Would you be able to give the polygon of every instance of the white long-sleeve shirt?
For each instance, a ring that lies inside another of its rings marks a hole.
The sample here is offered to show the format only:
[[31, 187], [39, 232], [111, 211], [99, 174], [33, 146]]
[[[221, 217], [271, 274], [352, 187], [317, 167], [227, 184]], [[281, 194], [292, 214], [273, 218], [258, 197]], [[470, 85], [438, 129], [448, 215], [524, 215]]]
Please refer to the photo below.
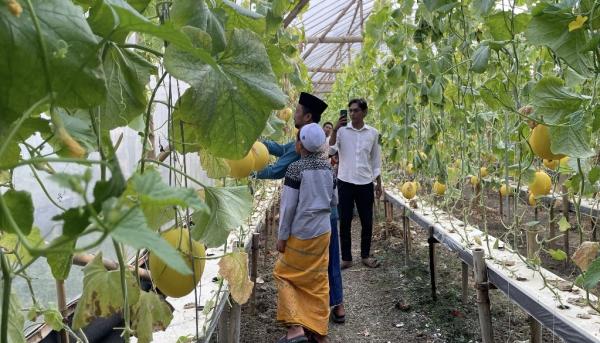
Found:
[[342, 181], [358, 185], [364, 185], [370, 183], [381, 174], [381, 149], [378, 141], [379, 135], [378, 131], [374, 128], [365, 124], [361, 129], [355, 129], [350, 121], [346, 126], [340, 128], [337, 132], [337, 140], [332, 149], [338, 152], [339, 156], [339, 162], [337, 178]]

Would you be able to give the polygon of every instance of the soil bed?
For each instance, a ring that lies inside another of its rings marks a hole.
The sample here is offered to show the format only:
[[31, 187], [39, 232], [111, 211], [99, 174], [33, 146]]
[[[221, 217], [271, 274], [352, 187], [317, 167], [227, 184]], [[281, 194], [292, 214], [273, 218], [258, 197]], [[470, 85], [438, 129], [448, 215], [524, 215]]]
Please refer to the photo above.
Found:
[[[347, 322], [342, 325], [330, 323], [330, 342], [481, 342], [476, 306], [475, 291], [471, 289], [467, 305], [461, 303], [461, 262], [455, 254], [440, 246], [437, 257], [438, 289], [438, 300], [434, 303], [431, 298], [426, 232], [412, 223], [413, 237], [411, 260], [406, 266], [399, 214], [396, 208], [394, 222], [387, 224], [392, 236], [385, 240], [381, 239], [381, 230], [386, 224], [382, 222], [377, 223], [374, 232], [373, 254], [383, 263], [379, 269], [369, 269], [358, 263], [343, 272]], [[259, 276], [265, 281], [257, 286], [257, 309], [255, 314], [251, 313], [249, 305], [244, 305], [242, 312], [242, 342], [275, 342], [286, 331], [276, 321], [276, 288], [271, 274], [276, 256], [273, 247], [269, 247], [266, 263], [260, 263]], [[495, 339], [499, 342], [513, 342], [528, 340], [529, 330], [526, 314], [516, 305], [512, 303], [498, 289], [490, 292]], [[353, 223], [353, 251], [355, 258], [359, 256], [360, 234], [360, 225], [356, 217]], [[544, 342], [561, 342], [548, 331], [544, 329]], [[409, 310], [401, 310], [399, 304], [409, 304]], [[378, 218], [384, 218], [381, 212]]]

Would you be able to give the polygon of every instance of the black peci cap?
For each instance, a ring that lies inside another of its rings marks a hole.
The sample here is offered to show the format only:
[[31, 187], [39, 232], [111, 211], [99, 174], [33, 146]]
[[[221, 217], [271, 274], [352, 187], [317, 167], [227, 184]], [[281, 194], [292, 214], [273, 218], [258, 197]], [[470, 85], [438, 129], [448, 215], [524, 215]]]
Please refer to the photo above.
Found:
[[301, 92], [299, 99], [299, 104], [308, 107], [311, 111], [315, 112], [314, 115], [320, 116], [325, 110], [328, 106], [326, 103], [317, 97], [309, 93]]

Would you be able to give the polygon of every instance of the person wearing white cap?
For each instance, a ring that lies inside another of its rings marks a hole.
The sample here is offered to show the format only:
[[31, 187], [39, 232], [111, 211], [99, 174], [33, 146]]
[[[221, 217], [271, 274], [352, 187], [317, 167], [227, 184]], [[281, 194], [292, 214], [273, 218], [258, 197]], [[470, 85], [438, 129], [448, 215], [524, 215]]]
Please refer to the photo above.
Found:
[[278, 288], [277, 320], [288, 327], [287, 335], [279, 339], [278, 343], [289, 343], [308, 342], [307, 335], [311, 334], [319, 342], [325, 342], [328, 331], [328, 320], [330, 315], [328, 270], [329, 260], [329, 247], [331, 231], [330, 218], [331, 208], [337, 205], [336, 183], [329, 162], [321, 157], [320, 151], [325, 141], [325, 135], [321, 127], [314, 122], [303, 126], [299, 131], [295, 145], [296, 150], [301, 158], [288, 167], [285, 177], [280, 206], [280, 220], [278, 233], [277, 250], [281, 253], [275, 265], [273, 274]]

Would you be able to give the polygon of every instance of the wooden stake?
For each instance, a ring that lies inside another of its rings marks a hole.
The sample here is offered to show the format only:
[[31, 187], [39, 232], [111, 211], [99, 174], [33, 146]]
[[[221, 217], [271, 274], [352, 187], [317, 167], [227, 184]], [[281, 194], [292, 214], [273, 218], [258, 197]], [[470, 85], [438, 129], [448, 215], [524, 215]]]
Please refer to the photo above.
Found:
[[435, 248], [435, 244], [439, 242], [434, 238], [434, 230], [433, 226], [429, 226], [429, 237], [428, 241], [429, 249], [429, 264], [431, 283], [431, 290], [433, 302], [437, 300], [436, 279], [436, 268], [435, 264], [436, 260]]
[[469, 274], [468, 276], [469, 269], [468, 264], [464, 262], [463, 261], [461, 265], [462, 273], [462, 302], [463, 304], [467, 304], [468, 300], [468, 286]]
[[408, 265], [410, 261], [410, 230], [409, 219], [407, 215], [407, 211], [406, 207], [403, 207], [402, 221], [403, 223], [404, 242], [405, 250], [405, 265]]
[[240, 343], [241, 321], [241, 306], [231, 299], [230, 300], [232, 304], [230, 312], [229, 320], [228, 337], [228, 342], [235, 343]]
[[251, 273], [250, 277], [252, 282], [254, 283], [254, 287], [251, 296], [251, 300], [250, 305], [251, 313], [254, 314], [256, 309], [256, 284], [258, 264], [260, 237], [260, 233], [254, 232], [252, 236], [252, 243], [251, 254], [252, 252], [251, 261]]
[[477, 292], [478, 311], [483, 343], [493, 343], [493, 331], [491, 321], [491, 317], [489, 293], [489, 285], [487, 275], [487, 268], [484, 259], [484, 250], [481, 248], [476, 248], [472, 250], [473, 254], [473, 260], [475, 276], [475, 285]]
[[[540, 231], [534, 230], [527, 230], [527, 251], [528, 259], [532, 260], [536, 258], [536, 255], [539, 249], [539, 244], [537, 241], [537, 236]], [[537, 320], [530, 316], [528, 316], [528, 319], [530, 327], [530, 343], [542, 343], [542, 326]]]
[[500, 215], [503, 216], [504, 216], [503, 205], [503, 197], [500, 191], [498, 191], [499, 199], [499, 207]]
[[221, 343], [229, 343], [229, 336], [228, 334], [229, 328], [230, 308], [229, 304], [225, 303], [218, 322], [218, 342]]
[[[59, 310], [63, 316], [63, 318], [67, 316], [66, 309], [67, 311], [67, 305], [66, 296], [65, 285], [63, 280], [56, 280], [57, 299], [58, 305]], [[61, 330], [59, 333], [59, 343], [69, 343], [69, 336], [65, 330]]]

